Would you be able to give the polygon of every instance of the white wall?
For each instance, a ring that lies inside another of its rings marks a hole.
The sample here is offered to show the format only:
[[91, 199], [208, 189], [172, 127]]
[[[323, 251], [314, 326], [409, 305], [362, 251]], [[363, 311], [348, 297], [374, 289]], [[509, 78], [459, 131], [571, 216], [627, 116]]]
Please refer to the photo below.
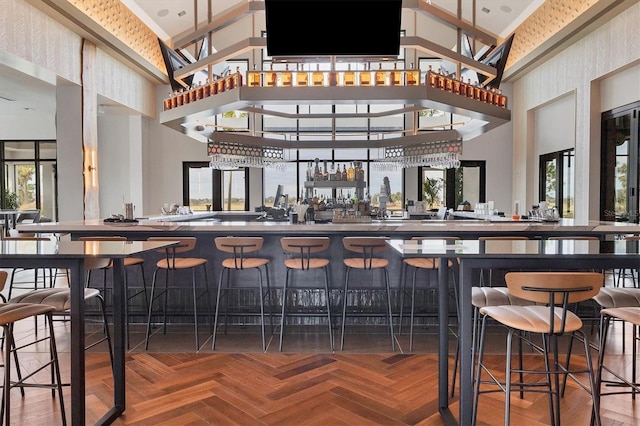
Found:
[[[535, 110], [541, 106], [552, 102], [571, 92], [575, 92], [575, 142], [576, 222], [581, 223], [599, 219], [599, 176], [600, 164], [600, 114], [604, 104], [607, 110], [640, 99], [640, 93], [637, 82], [640, 78], [637, 65], [640, 61], [640, 25], [640, 3], [637, 3], [580, 39], [575, 43], [524, 75], [514, 83], [515, 101], [512, 118], [514, 129], [514, 148], [513, 165], [514, 197], [526, 201], [526, 205], [533, 203], [537, 197], [534, 172], [537, 168], [537, 159], [529, 147], [535, 146]], [[624, 87], [620, 80], [636, 82], [627, 86], [628, 90], [619, 90], [615, 87]]]

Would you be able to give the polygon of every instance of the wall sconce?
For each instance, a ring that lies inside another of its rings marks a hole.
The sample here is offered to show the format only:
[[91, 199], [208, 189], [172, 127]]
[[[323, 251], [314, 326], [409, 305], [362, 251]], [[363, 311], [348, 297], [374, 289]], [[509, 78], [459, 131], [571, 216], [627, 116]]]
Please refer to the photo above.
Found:
[[97, 155], [96, 150], [90, 149], [92, 150], [85, 151], [84, 157], [84, 161], [86, 165], [85, 182], [85, 186], [93, 188], [97, 187]]

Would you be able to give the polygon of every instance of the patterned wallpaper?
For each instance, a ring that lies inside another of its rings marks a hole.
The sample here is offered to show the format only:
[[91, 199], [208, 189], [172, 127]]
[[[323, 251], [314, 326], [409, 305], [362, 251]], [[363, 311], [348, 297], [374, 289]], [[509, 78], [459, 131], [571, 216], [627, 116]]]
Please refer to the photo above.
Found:
[[540, 7], [515, 30], [515, 37], [510, 52], [506, 67], [507, 69], [532, 51], [569, 24], [600, 0], [547, 0]]
[[71, 4], [113, 35], [123, 42], [130, 48], [135, 51], [151, 64], [166, 74], [166, 70], [157, 40], [157, 35], [126, 7], [118, 0], [67, 0]]

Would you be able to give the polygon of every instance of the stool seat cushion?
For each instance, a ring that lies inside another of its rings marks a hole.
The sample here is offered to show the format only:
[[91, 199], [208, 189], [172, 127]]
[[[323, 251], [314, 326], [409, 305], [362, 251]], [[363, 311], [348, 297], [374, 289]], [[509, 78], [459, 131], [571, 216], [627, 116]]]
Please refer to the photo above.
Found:
[[[409, 258], [404, 260], [404, 263], [408, 265], [416, 268], [427, 269], [435, 269], [439, 268], [440, 261], [436, 258]], [[453, 267], [454, 264], [452, 260], [448, 260], [448, 267]]]
[[640, 289], [634, 288], [618, 288], [602, 287], [597, 295], [592, 299], [605, 308], [632, 307], [636, 307], [640, 306]]
[[[509, 306], [504, 305], [498, 306], [481, 307], [480, 313], [485, 314], [505, 325], [505, 326], [524, 331], [535, 333], [549, 333], [551, 328], [550, 321], [550, 308], [542, 305], [520, 306]], [[564, 332], [572, 332], [581, 329], [583, 324], [580, 318], [572, 312], [566, 312], [566, 320]], [[561, 332], [563, 308], [555, 308], [554, 329], [554, 333]]]
[[514, 296], [512, 296], [507, 287], [472, 287], [472, 305], [476, 307], [507, 305], [519, 305], [523, 306], [532, 304], [534, 303]]
[[268, 264], [270, 259], [260, 258], [244, 258], [242, 259], [238, 258], [236, 259], [230, 258], [222, 260], [222, 265], [224, 268], [235, 269], [248, 269], [257, 268]]
[[53, 307], [49, 305], [29, 303], [8, 303], [6, 304], [0, 304], [0, 324], [8, 324], [27, 318], [55, 311]]
[[330, 262], [328, 259], [318, 258], [304, 259], [304, 262], [300, 257], [295, 259], [287, 259], [283, 262], [287, 268], [294, 269], [317, 269], [326, 267]]
[[623, 307], [621, 308], [611, 308], [603, 309], [601, 312], [602, 315], [608, 315], [615, 318], [640, 326], [640, 307]]
[[[34, 290], [15, 297], [9, 300], [8, 304], [27, 303], [31, 303], [48, 305], [53, 307], [55, 312], [64, 312], [70, 309], [71, 294], [69, 288], [52, 288], [50, 289], [44, 289]], [[84, 288], [84, 299], [87, 300], [100, 295], [100, 290], [93, 288]]]
[[203, 258], [187, 258], [177, 257], [167, 262], [167, 259], [162, 259], [156, 262], [156, 267], [164, 269], [187, 269], [203, 265], [207, 263], [207, 260]]
[[344, 263], [347, 267], [351, 268], [360, 269], [373, 269], [386, 268], [390, 262], [386, 259], [382, 258], [378, 258], [366, 259], [366, 264], [362, 257], [357, 258], [345, 258]]

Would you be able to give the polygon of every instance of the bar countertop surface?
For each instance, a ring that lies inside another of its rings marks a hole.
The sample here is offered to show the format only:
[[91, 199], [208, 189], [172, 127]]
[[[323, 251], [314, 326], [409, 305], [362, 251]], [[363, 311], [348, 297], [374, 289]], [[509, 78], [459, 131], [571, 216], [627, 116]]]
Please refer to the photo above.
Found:
[[99, 219], [61, 222], [48, 222], [18, 225], [18, 230], [24, 232], [49, 233], [97, 232], [104, 233], [138, 233], [179, 232], [184, 233], [233, 232], [313, 234], [324, 233], [380, 233], [423, 234], [427, 233], [440, 234], [472, 234], [476, 233], [487, 234], [496, 233], [500, 234], [521, 233], [548, 235], [553, 234], [569, 234], [573, 235], [588, 234], [640, 234], [640, 224], [616, 222], [590, 221], [586, 224], [574, 224], [573, 219], [562, 219], [557, 222], [537, 222], [529, 221], [495, 222], [479, 220], [407, 220], [395, 219], [366, 222], [353, 222], [310, 224], [301, 223], [291, 224], [285, 221], [262, 221], [258, 220], [244, 221], [209, 219], [200, 214], [191, 221], [189, 215], [185, 215], [182, 222], [173, 217], [168, 220], [153, 219], [147, 220], [140, 219], [137, 223], [106, 223]]

